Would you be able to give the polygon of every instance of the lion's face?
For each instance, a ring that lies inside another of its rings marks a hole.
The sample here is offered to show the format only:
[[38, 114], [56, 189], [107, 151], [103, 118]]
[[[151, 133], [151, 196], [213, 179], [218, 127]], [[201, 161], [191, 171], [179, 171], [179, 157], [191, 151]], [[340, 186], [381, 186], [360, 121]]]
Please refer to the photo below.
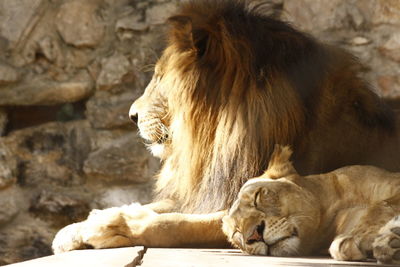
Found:
[[315, 235], [312, 230], [318, 227], [319, 213], [318, 204], [308, 192], [294, 183], [284, 178], [277, 180], [272, 180], [265, 178], [255, 178], [248, 181], [242, 188], [228, 215], [224, 217], [223, 226], [223, 230], [233, 244], [249, 254], [279, 256], [289, 256], [304, 255], [308, 253]]
[[150, 82], [146, 88], [143, 95], [134, 102], [131, 106], [129, 113], [130, 118], [136, 122], [141, 136], [144, 139], [153, 155], [163, 159], [166, 157], [169, 138], [169, 123], [170, 125], [169, 114], [168, 101], [167, 97], [168, 93], [167, 91], [168, 87], [165, 83], [163, 77], [163, 67], [165, 64], [165, 59], [161, 58], [157, 63], [155, 67], [154, 74]]

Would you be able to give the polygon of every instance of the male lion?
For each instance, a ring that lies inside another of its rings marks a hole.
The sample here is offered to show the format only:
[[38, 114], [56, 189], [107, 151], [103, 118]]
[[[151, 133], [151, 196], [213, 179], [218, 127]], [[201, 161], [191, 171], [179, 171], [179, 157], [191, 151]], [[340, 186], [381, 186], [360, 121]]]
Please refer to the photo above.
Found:
[[234, 245], [251, 254], [281, 256], [300, 256], [317, 252], [323, 248], [330, 247], [329, 251], [333, 258], [340, 260], [363, 260], [372, 254], [380, 263], [389, 263], [400, 264], [400, 173], [393, 173], [371, 166], [354, 166], [344, 167], [325, 174], [305, 176], [300, 176], [293, 167], [289, 159], [292, 151], [287, 147], [277, 146], [271, 158], [270, 165], [265, 173], [259, 177], [251, 179], [244, 184], [228, 215], [224, 218], [223, 230]]
[[59, 252], [80, 248], [89, 245], [98, 248], [137, 245], [170, 247], [193, 246], [221, 246], [228, 243], [221, 229], [223, 211], [230, 207], [244, 182], [250, 177], [259, 176], [267, 167], [275, 143], [291, 145], [294, 149], [294, 164], [301, 173], [307, 174], [330, 170], [349, 164], [373, 164], [392, 169], [398, 168], [395, 122], [393, 114], [359, 77], [359, 65], [353, 57], [342, 50], [320, 43], [283, 22], [248, 9], [242, 1], [214, 0], [186, 1], [170, 20], [169, 42], [155, 68], [154, 76], [143, 94], [131, 107], [130, 116], [134, 120], [152, 152], [163, 160], [156, 187], [157, 202], [146, 206], [134, 205], [92, 212], [86, 221], [68, 226], [58, 233], [53, 243], [54, 252]]

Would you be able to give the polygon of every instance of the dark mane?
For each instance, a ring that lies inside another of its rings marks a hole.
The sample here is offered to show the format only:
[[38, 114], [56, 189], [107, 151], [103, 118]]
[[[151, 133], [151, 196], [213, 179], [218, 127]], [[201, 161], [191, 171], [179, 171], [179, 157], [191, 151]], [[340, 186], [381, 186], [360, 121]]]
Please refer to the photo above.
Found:
[[[238, 64], [245, 65], [246, 69], [242, 69], [255, 81], [259, 80], [263, 81], [265, 76], [275, 71], [282, 73], [288, 78], [299, 94], [305, 101], [314, 96], [313, 91], [317, 89], [321, 80], [327, 73], [331, 59], [323, 47], [311, 37], [298, 31], [285, 22], [261, 14], [247, 9], [243, 1], [221, 0], [202, 0], [198, 1], [192, 1], [182, 6], [179, 16], [190, 18], [193, 29], [193, 39], [200, 56], [197, 63], [200, 68], [210, 68], [214, 71], [216, 76], [225, 71], [226, 64]], [[172, 28], [172, 42], [182, 42], [181, 35], [177, 33], [180, 29]], [[266, 87], [261, 81], [260, 88]], [[223, 47], [224, 42], [228, 43]]]
[[[242, 184], [249, 178], [260, 175], [267, 167], [269, 158], [275, 144], [290, 145], [295, 149], [294, 162], [299, 172], [308, 173], [326, 171], [345, 164], [368, 162], [361, 147], [378, 136], [391, 135], [395, 127], [392, 113], [358, 76], [358, 62], [344, 51], [321, 44], [308, 35], [298, 31], [286, 23], [248, 9], [243, 1], [215, 0], [197, 0], [185, 2], [175, 16], [168, 19], [172, 25], [169, 37], [169, 45], [165, 52], [165, 58], [173, 58], [174, 69], [180, 78], [179, 92], [171, 93], [171, 102], [178, 104], [171, 113], [187, 122], [178, 129], [186, 134], [187, 140], [172, 137], [172, 155], [166, 161], [160, 176], [158, 190], [160, 198], [172, 197], [181, 201], [185, 211], [208, 212], [226, 208], [231, 204]], [[335, 128], [357, 131], [344, 137], [340, 135]], [[375, 132], [369, 136], [361, 137], [360, 129]], [[355, 151], [349, 151], [348, 145], [355, 141]], [[329, 150], [329, 153], [315, 154], [321, 150]], [[316, 153], [302, 154], [309, 150]]]

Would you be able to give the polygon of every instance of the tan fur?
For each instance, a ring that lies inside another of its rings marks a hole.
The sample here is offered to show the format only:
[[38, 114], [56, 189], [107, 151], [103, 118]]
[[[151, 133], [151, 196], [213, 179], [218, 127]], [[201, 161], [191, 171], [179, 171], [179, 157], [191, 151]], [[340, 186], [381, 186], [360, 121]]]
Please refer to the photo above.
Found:
[[[291, 155], [287, 148], [277, 146], [269, 167], [264, 175], [250, 180], [244, 184], [237, 199], [224, 220], [223, 229], [232, 244], [251, 254], [255, 254], [279, 256], [300, 256], [318, 253], [321, 249], [330, 247], [331, 256], [338, 260], [365, 260], [368, 255], [373, 255], [379, 262], [400, 264], [400, 173], [393, 173], [371, 166], [354, 166], [346, 167], [324, 174], [308, 176], [300, 176], [292, 171], [287, 172], [291, 165], [287, 155]], [[256, 229], [262, 224], [266, 226], [261, 229]]]
[[89, 248], [108, 248], [141, 245], [148, 247], [217, 247], [226, 246], [225, 238], [221, 230], [222, 224], [222, 217], [226, 214], [223, 212], [196, 215], [194, 214], [170, 213], [158, 214], [148, 207], [137, 204], [98, 211], [92, 211], [87, 220], [67, 226], [57, 233], [52, 247], [55, 254], [76, 249]]
[[[142, 96], [131, 105], [130, 115], [137, 123], [140, 135], [146, 140], [149, 150], [163, 161], [155, 189], [156, 202], [146, 206], [135, 205], [97, 213], [81, 223], [62, 229], [53, 242], [53, 249], [58, 252], [89, 246], [100, 248], [127, 245], [164, 246], [212, 246], [226, 244], [221, 228], [221, 218], [213, 213], [228, 209], [233, 203], [241, 187], [249, 178], [261, 175], [267, 167], [275, 144], [289, 145], [294, 148], [293, 165], [282, 164], [290, 155], [273, 154], [271, 164], [276, 166], [265, 173], [274, 178], [281, 173], [295, 177], [294, 167], [302, 174], [318, 173], [351, 164], [374, 164], [392, 169], [400, 169], [395, 121], [392, 113], [359, 76], [360, 64], [347, 52], [321, 43], [285, 23], [252, 11], [240, 0], [197, 0], [184, 2], [175, 16], [169, 19], [168, 43], [155, 67], [154, 75]], [[332, 181], [339, 194], [346, 195], [342, 183]], [[135, 215], [143, 212], [148, 215], [142, 217]]]

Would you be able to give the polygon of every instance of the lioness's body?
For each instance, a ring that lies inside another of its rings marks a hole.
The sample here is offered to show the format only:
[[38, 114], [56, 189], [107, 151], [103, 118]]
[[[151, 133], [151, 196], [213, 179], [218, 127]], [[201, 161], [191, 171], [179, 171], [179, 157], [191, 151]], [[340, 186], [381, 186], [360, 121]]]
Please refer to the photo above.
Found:
[[284, 148], [277, 147], [270, 165], [265, 174], [257, 178], [249, 180], [242, 188], [237, 199], [224, 220], [224, 230], [231, 242], [250, 254], [255, 254], [279, 256], [302, 256], [312, 254], [316, 254], [329, 247], [331, 255], [337, 260], [363, 260], [372, 255], [381, 262], [390, 263], [400, 263], [400, 173], [393, 173], [371, 166], [354, 166], [344, 167], [325, 174], [306, 176], [300, 176], [292, 166], [289, 160], [290, 151]]
[[[318, 239], [314, 252], [324, 247], [327, 249], [335, 236], [342, 235], [346, 235], [358, 230], [360, 230], [356, 228], [361, 227], [363, 231], [371, 232], [372, 241], [376, 236], [381, 227], [396, 215], [400, 215], [400, 173], [393, 173], [371, 166], [351, 166], [338, 169], [329, 173], [303, 177], [295, 181], [298, 185], [312, 193], [315, 198], [315, 207], [321, 211], [320, 223], [315, 229], [315, 234], [314, 238]], [[372, 250], [372, 242], [368, 242], [370, 246], [368, 249]]]

